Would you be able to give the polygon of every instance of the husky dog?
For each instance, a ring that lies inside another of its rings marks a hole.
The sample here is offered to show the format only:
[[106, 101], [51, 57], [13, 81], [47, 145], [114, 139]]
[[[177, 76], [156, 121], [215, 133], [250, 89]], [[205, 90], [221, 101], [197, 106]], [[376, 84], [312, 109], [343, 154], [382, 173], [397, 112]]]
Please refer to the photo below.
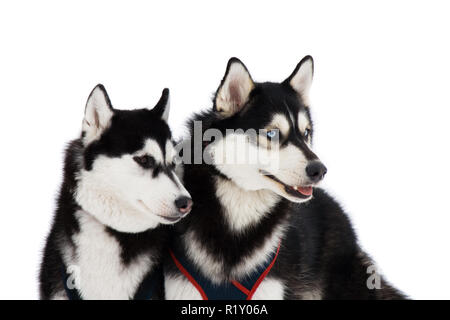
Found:
[[192, 201], [189, 194], [174, 173], [174, 148], [167, 122], [169, 111], [169, 91], [165, 88], [158, 103], [153, 109], [121, 110], [113, 109], [104, 87], [98, 84], [90, 94], [86, 105], [81, 137], [71, 142], [66, 151], [64, 177], [57, 202], [57, 207], [52, 227], [46, 243], [40, 274], [40, 294], [42, 299], [144, 299], [159, 298], [163, 296], [162, 277], [160, 262], [168, 240], [168, 225], [177, 222], [190, 212]]
[[[195, 124], [200, 122], [202, 126], [200, 137], [206, 137], [208, 129], [221, 132], [221, 137], [207, 140], [199, 145], [210, 155], [211, 162], [185, 164], [183, 180], [196, 205], [189, 216], [176, 226], [177, 233], [165, 265], [165, 294], [167, 299], [394, 299], [405, 297], [376, 273], [375, 266], [358, 245], [356, 236], [349, 220], [337, 202], [317, 186], [328, 170], [311, 149], [313, 129], [310, 113], [309, 93], [313, 76], [313, 59], [308, 55], [300, 61], [289, 78], [280, 83], [255, 83], [241, 60], [234, 58], [230, 59], [223, 79], [214, 97], [212, 109], [194, 116], [190, 123], [192, 145], [189, 154], [196, 153]], [[232, 160], [253, 149], [277, 151], [277, 163], [256, 162], [238, 163]], [[258, 132], [256, 138], [247, 139], [248, 131]]]

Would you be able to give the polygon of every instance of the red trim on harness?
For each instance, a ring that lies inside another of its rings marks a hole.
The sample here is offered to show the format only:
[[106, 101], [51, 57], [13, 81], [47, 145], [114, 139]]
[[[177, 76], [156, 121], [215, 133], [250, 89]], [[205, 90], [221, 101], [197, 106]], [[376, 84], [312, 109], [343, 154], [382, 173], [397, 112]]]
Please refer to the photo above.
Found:
[[187, 277], [190, 282], [194, 285], [201, 295], [203, 300], [208, 300], [208, 298], [205, 293], [201, 287], [195, 280], [188, 272], [180, 263], [176, 258], [172, 250], [169, 250], [170, 254], [175, 264], [182, 273]]
[[273, 260], [271, 263], [261, 275], [258, 279], [253, 287], [247, 297], [247, 300], [251, 300], [255, 292], [261, 283], [270, 271], [274, 264], [276, 260], [280, 249], [281, 244], [281, 240], [278, 246], [277, 251]]
[[[257, 280], [250, 291], [241, 284], [235, 280], [231, 280], [231, 283], [242, 292], [247, 295], [246, 300], [251, 300], [254, 294], [275, 263], [281, 246], [281, 241], [280, 241], [274, 258], [270, 264]], [[178, 268], [188, 279], [194, 286], [199, 292], [203, 300], [208, 300], [207, 296], [201, 287], [196, 281], [189, 273], [181, 264], [176, 258], [171, 249], [169, 252], [175, 264]]]
[[232, 280], [231, 282], [232, 284], [246, 295], [248, 296], [250, 294], [250, 290], [249, 290], [241, 284], [235, 280]]

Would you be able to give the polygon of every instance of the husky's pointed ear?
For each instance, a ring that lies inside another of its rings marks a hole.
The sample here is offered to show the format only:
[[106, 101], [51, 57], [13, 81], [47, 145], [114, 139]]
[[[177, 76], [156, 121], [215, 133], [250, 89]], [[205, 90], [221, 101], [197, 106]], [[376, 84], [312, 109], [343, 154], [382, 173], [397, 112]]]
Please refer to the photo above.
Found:
[[303, 58], [298, 64], [293, 72], [284, 82], [290, 85], [297, 93], [301, 98], [306, 105], [309, 106], [309, 93], [311, 86], [313, 78], [314, 69], [314, 65], [313, 58], [308, 55]]
[[214, 102], [214, 110], [226, 117], [233, 115], [240, 111], [244, 106], [248, 100], [250, 93], [254, 87], [254, 83], [245, 65], [237, 58], [231, 58], [228, 63], [226, 72], [215, 95]]
[[154, 108], [152, 110], [162, 119], [167, 122], [168, 120], [170, 109], [170, 99], [169, 90], [170, 89], [166, 88], [162, 91], [162, 94], [158, 102]]
[[103, 85], [99, 84], [92, 90], [89, 96], [86, 104], [85, 113], [82, 129], [83, 131], [83, 141], [86, 145], [94, 140], [98, 139], [105, 129], [109, 127], [112, 117], [114, 113], [111, 105], [110, 100], [105, 89]]

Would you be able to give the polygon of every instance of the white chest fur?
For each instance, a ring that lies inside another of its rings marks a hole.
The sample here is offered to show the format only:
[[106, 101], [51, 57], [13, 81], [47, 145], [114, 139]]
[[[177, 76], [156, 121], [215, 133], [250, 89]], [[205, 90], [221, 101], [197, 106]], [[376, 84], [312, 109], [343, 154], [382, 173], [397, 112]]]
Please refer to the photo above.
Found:
[[80, 225], [80, 232], [76, 234], [73, 238], [76, 248], [74, 252], [67, 251], [64, 258], [67, 267], [77, 271], [72, 273], [79, 291], [84, 299], [128, 299], [132, 298], [137, 288], [145, 275], [153, 265], [151, 256], [147, 253], [140, 256], [128, 265], [123, 264], [121, 258], [121, 247], [115, 238], [106, 232], [105, 227], [101, 223], [88, 213], [83, 211], [77, 211], [76, 216]]
[[216, 193], [221, 203], [230, 228], [237, 232], [245, 232], [245, 229], [254, 224], [259, 222], [261, 218], [271, 210], [279, 200], [279, 196], [268, 190], [245, 191], [233, 182], [221, 178], [217, 178], [216, 183]]
[[[244, 191], [232, 182], [224, 180], [219, 178], [216, 182], [216, 193], [222, 206], [229, 227], [233, 232], [240, 233], [255, 224], [277, 204], [279, 197], [269, 191]], [[201, 243], [197, 239], [193, 232], [186, 232], [183, 240], [187, 254], [200, 269], [200, 271], [214, 283], [218, 283], [224, 280], [222, 275], [224, 268], [223, 262], [215, 256], [211, 256]], [[250, 273], [269, 258], [277, 248], [284, 233], [285, 227], [282, 223], [281, 225], [276, 226], [263, 245], [242, 259], [234, 268], [231, 273], [232, 277], [240, 278]], [[201, 299], [199, 292], [184, 276], [179, 274], [165, 277], [166, 299]], [[285, 289], [282, 282], [269, 276], [260, 284], [252, 299], [283, 299]]]
[[[216, 183], [216, 191], [228, 223], [228, 227], [235, 233], [246, 232], [246, 229], [255, 224], [275, 206], [275, 205], [280, 198], [269, 191], [244, 191], [232, 182], [219, 178]], [[216, 283], [220, 283], [223, 279], [224, 262], [216, 256], [211, 256], [202, 243], [198, 240], [193, 232], [188, 231], [183, 237], [185, 248], [187, 254], [206, 276]], [[256, 268], [265, 262], [276, 250], [285, 231], [285, 225], [281, 224], [274, 227], [273, 231], [267, 237], [265, 241], [260, 247], [241, 259], [231, 272], [232, 278], [240, 278], [250, 273]]]
[[[198, 290], [194, 287], [190, 281], [183, 276], [178, 275], [176, 276], [166, 276], [165, 281], [166, 300], [203, 300]], [[274, 278], [266, 277], [261, 283], [253, 295], [252, 300], [282, 300], [284, 296], [284, 286], [282, 282]]]

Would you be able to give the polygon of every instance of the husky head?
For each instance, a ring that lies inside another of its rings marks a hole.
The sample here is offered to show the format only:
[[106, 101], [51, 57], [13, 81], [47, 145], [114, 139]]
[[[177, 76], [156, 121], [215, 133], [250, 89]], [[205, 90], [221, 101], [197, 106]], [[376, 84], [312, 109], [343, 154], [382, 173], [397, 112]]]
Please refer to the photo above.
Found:
[[214, 97], [214, 110], [216, 117], [209, 127], [218, 130], [223, 138], [214, 140], [207, 148], [212, 163], [218, 171], [246, 190], [255, 190], [268, 189], [293, 202], [304, 202], [311, 198], [314, 186], [326, 175], [326, 168], [311, 150], [312, 126], [310, 115], [309, 92], [313, 76], [313, 59], [309, 55], [302, 59], [288, 78], [280, 83], [255, 83], [247, 69], [238, 58], [229, 59], [225, 75]]
[[159, 224], [170, 224], [176, 222], [189, 213], [192, 206], [192, 199], [175, 174], [174, 147], [167, 121], [169, 110], [169, 91], [165, 88], [159, 101], [153, 109], [121, 110], [113, 109], [106, 91], [102, 85], [97, 85], [90, 94], [86, 106], [82, 127], [82, 165], [77, 177], [76, 200], [81, 207], [109, 227], [122, 232], [141, 232], [155, 227]]

